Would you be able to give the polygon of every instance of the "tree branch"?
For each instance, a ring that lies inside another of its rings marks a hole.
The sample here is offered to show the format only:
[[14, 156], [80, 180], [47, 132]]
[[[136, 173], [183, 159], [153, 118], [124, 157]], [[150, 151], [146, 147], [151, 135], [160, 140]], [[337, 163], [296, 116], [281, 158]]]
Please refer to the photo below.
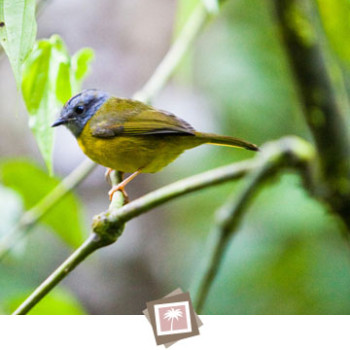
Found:
[[[183, 195], [206, 187], [242, 177], [249, 171], [254, 168], [254, 161], [247, 161], [220, 168], [182, 180], [150, 193], [122, 207], [124, 201], [123, 194], [119, 191], [115, 192], [108, 211], [96, 216], [93, 223], [94, 233], [59, 267], [24, 301], [13, 314], [25, 314], [31, 310], [38, 302], [76, 267], [81, 262], [88, 256], [96, 250], [107, 245], [114, 243], [123, 231], [125, 222], [165, 202]], [[213, 178], [213, 176], [218, 176], [218, 178]]]
[[[120, 208], [106, 211], [94, 217], [92, 226], [95, 233], [100, 234], [113, 234], [114, 230], [119, 230], [121, 226], [128, 221], [164, 203], [181, 196], [211, 186], [234, 180], [241, 178], [257, 166], [255, 159], [244, 161], [215, 169], [181, 180], [149, 193]], [[114, 199], [113, 197], [112, 204]]]
[[[26, 314], [43, 298], [63, 279], [78, 265], [93, 252], [102, 247], [106, 246], [115, 242], [123, 231], [123, 227], [121, 227], [119, 231], [115, 231], [112, 236], [110, 235], [97, 235], [92, 233], [84, 243], [65, 261], [40, 285], [37, 288], [14, 312], [13, 315], [22, 315]], [[117, 192], [114, 199], [113, 206], [122, 206], [124, 203], [124, 199], [121, 192]]]
[[286, 138], [274, 143], [268, 144], [262, 148], [262, 153], [257, 162], [257, 166], [249, 175], [246, 185], [238, 196], [235, 194], [217, 213], [217, 223], [212, 233], [214, 241], [211, 246], [209, 254], [205, 254], [208, 258], [202, 272], [194, 294], [194, 306], [197, 312], [201, 313], [211, 287], [217, 275], [225, 253], [233, 236], [237, 230], [242, 220], [247, 207], [254, 197], [260, 190], [264, 182], [272, 177], [286, 167], [297, 169], [301, 173], [302, 177], [305, 181], [309, 182], [312, 177], [312, 172], [311, 165], [314, 160], [314, 152], [311, 146], [302, 140], [297, 138]]
[[[350, 231], [350, 141], [348, 127], [344, 117], [341, 113], [329, 75], [327, 71], [325, 60], [317, 41], [317, 27], [312, 22], [312, 11], [315, 11], [310, 1], [290, 0], [273, 0], [277, 19], [298, 90], [303, 107], [306, 120], [314, 137], [320, 161], [320, 166], [324, 183], [322, 188], [326, 192], [320, 192], [321, 197], [326, 200], [347, 226]], [[302, 18], [303, 26], [299, 24]]]
[[[178, 197], [201, 189], [241, 178], [248, 173], [256, 170], [261, 167], [261, 159], [264, 159], [264, 153], [251, 160], [245, 161], [216, 169], [194, 176], [179, 181], [150, 193], [123, 206], [123, 196], [118, 190], [114, 195], [108, 211], [95, 216], [93, 223], [93, 233], [88, 240], [82, 247], [78, 249], [79, 253], [75, 253], [64, 263], [40, 286], [34, 292], [14, 313], [26, 313], [66, 276], [65, 269], [67, 268], [71, 271], [75, 267], [90, 254], [97, 249], [115, 242], [122, 232], [126, 222], [162, 204]], [[298, 156], [298, 162], [305, 158], [305, 162], [313, 157], [313, 153], [312, 148], [303, 140], [296, 138], [287, 138], [272, 144], [274, 149], [283, 150], [284, 160], [286, 162], [295, 158], [296, 153]], [[274, 161], [281, 165], [283, 160], [274, 160], [272, 154], [268, 158]], [[290, 153], [292, 145], [294, 153]], [[274, 156], [279, 155], [274, 152]]]
[[[13, 314], [25, 314], [29, 311], [72, 270], [89, 255], [96, 250], [107, 245], [114, 243], [123, 231], [125, 222], [165, 202], [191, 192], [227, 181], [241, 178], [249, 171], [255, 167], [255, 162], [251, 160], [223, 167], [200, 174], [177, 182], [150, 193], [122, 207], [124, 201], [123, 194], [119, 191], [115, 192], [108, 211], [94, 217], [93, 227], [94, 231], [87, 240], [24, 301]], [[114, 175], [112, 183], [116, 184]]]

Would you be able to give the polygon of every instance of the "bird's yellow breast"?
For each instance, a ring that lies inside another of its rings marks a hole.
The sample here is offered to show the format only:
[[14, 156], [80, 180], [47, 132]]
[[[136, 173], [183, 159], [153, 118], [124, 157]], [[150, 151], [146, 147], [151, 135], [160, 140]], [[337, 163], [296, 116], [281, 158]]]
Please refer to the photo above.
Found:
[[[191, 136], [165, 136], [156, 135], [124, 136], [117, 136], [109, 138], [102, 138], [94, 137], [91, 133], [88, 122], [80, 135], [77, 139], [80, 146], [84, 153], [95, 162], [109, 168], [124, 172], [134, 172], [140, 169], [143, 172], [157, 172], [174, 160], [186, 149], [195, 146], [186, 141], [193, 141]], [[179, 139], [186, 138], [183, 140]]]

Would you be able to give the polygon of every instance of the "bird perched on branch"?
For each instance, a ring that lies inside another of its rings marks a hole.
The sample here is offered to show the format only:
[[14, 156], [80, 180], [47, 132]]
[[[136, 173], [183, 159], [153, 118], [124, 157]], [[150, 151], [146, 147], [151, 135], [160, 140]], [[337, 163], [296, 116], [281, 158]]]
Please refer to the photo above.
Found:
[[110, 171], [114, 169], [123, 173], [133, 173], [110, 190], [109, 195], [111, 200], [114, 193], [119, 190], [124, 191], [124, 186], [140, 173], [153, 173], [159, 171], [174, 160], [185, 150], [204, 144], [210, 144], [248, 149], [254, 151], [258, 150], [257, 146], [249, 142], [233, 137], [200, 132], [196, 131], [191, 125], [171, 113], [156, 109], [139, 101], [115, 97], [101, 90], [89, 89], [81, 92], [70, 99], [61, 110], [60, 117], [53, 123], [53, 127], [64, 125], [73, 133], [84, 153], [95, 162], [107, 167]]

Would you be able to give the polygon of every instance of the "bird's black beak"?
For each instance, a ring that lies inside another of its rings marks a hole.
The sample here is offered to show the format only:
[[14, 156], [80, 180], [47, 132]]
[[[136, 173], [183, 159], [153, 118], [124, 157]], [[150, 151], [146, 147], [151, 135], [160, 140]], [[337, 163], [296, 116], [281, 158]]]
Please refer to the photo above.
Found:
[[65, 124], [69, 121], [65, 118], [60, 118], [56, 120], [51, 126], [52, 127], [54, 127]]

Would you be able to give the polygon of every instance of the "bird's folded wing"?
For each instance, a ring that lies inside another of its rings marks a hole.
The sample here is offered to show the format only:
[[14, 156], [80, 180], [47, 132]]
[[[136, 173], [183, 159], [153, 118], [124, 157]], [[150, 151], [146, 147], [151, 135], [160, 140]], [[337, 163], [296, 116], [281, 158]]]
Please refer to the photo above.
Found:
[[170, 113], [157, 110], [151, 108], [143, 109], [135, 108], [134, 110], [130, 109], [111, 113], [102, 113], [96, 116], [91, 120], [90, 125], [91, 132], [94, 137], [103, 138], [111, 138], [117, 136], [131, 136], [154, 135], [178, 134], [183, 135], [194, 135], [195, 131], [188, 123]]

